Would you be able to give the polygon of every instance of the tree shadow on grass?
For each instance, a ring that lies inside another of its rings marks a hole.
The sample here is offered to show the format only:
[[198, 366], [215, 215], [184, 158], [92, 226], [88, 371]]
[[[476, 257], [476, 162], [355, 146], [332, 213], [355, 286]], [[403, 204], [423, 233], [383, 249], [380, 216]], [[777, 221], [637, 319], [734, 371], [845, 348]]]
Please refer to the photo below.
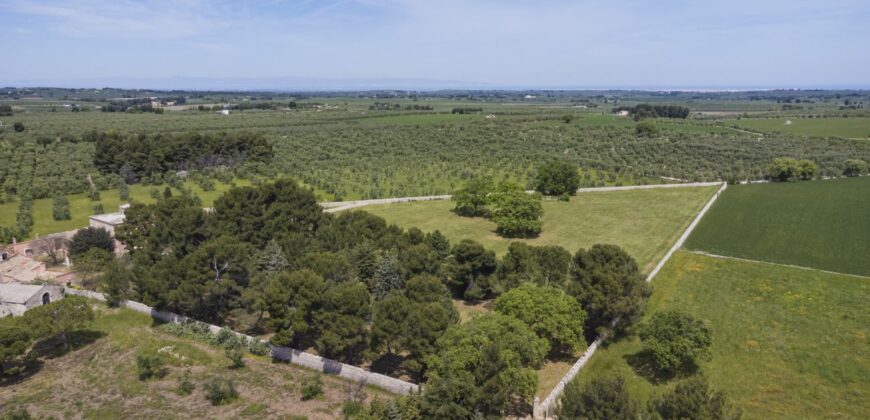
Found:
[[36, 342], [25, 357], [5, 363], [3, 367], [3, 373], [0, 377], [0, 387], [14, 385], [25, 381], [37, 373], [43, 368], [45, 359], [52, 359], [61, 357], [71, 352], [85, 347], [106, 336], [103, 331], [83, 330], [68, 333], [66, 342], [59, 336], [50, 337]]
[[644, 378], [653, 384], [662, 384], [672, 380], [691, 376], [697, 372], [699, 368], [694, 362], [687, 363], [675, 370], [664, 370], [659, 368], [650, 352], [642, 350], [636, 353], [623, 356], [629, 366], [631, 366], [635, 373]]

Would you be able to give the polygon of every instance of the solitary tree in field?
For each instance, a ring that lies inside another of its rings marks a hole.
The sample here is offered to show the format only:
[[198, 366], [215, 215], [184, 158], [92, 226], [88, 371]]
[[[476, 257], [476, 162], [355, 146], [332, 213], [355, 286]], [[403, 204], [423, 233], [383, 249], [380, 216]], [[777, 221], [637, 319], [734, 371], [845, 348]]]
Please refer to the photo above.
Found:
[[535, 190], [545, 195], [574, 195], [580, 183], [580, 178], [576, 166], [568, 162], [562, 161], [553, 161], [542, 165], [538, 168], [535, 180]]
[[672, 372], [696, 362], [696, 360], [709, 354], [709, 348], [712, 343], [712, 334], [709, 328], [700, 320], [680, 311], [667, 311], [654, 314], [650, 322], [642, 326], [639, 333], [643, 350], [649, 353], [658, 369], [665, 372]]
[[53, 219], [57, 221], [64, 220], [70, 220], [71, 218], [70, 209], [69, 205], [70, 205], [68, 198], [64, 195], [60, 194], [53, 197], [53, 204], [52, 213]]
[[803, 180], [810, 180], [814, 178], [817, 170], [817, 165], [813, 162], [805, 159], [798, 161], [797, 173], [799, 178]]
[[658, 128], [653, 122], [647, 121], [642, 121], [637, 124], [635, 128], [636, 134], [642, 137], [656, 137], [661, 132]]

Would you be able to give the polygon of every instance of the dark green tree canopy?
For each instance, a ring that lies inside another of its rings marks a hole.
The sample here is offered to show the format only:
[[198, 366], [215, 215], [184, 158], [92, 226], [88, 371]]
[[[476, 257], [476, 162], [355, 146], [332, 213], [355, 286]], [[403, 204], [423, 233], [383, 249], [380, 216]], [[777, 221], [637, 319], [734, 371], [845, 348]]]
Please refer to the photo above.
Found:
[[620, 318], [619, 325], [624, 327], [634, 323], [642, 311], [643, 304], [650, 293], [649, 286], [641, 275], [634, 259], [618, 246], [597, 244], [586, 250], [579, 250], [574, 257], [574, 266], [566, 289], [568, 293], [576, 297], [587, 314], [586, 328], [587, 336], [596, 333], [608, 333], [612, 331], [610, 325], [613, 320]]
[[658, 369], [665, 372], [672, 372], [695, 363], [699, 359], [709, 355], [709, 348], [712, 344], [712, 334], [709, 328], [703, 322], [683, 312], [677, 311], [656, 312], [651, 318], [649, 322], [641, 326], [639, 334], [643, 350], [651, 355]]
[[558, 418], [563, 419], [618, 420], [638, 420], [643, 412], [637, 402], [632, 399], [621, 377], [607, 378], [594, 378], [586, 384], [578, 377], [567, 384], [559, 401], [559, 406], [556, 413]]
[[524, 283], [498, 297], [494, 302], [493, 306], [496, 312], [514, 317], [526, 324], [540, 337], [548, 340], [551, 351], [562, 354], [571, 355], [585, 347], [584, 331], [585, 313], [575, 298], [566, 294], [560, 289], [548, 286], [539, 286], [532, 283]]
[[711, 389], [706, 379], [700, 375], [696, 375], [677, 384], [673, 391], [658, 398], [650, 401], [650, 408], [657, 419], [666, 420], [698, 419], [703, 420], [738, 420], [742, 415], [741, 411], [731, 406], [728, 402], [725, 394]]
[[97, 248], [109, 252], [114, 252], [114, 240], [109, 232], [105, 229], [93, 227], [87, 227], [77, 231], [71, 239], [69, 247], [70, 254], [75, 257], [83, 254], [92, 248]]
[[542, 194], [556, 196], [567, 194], [574, 195], [580, 184], [580, 178], [577, 166], [566, 161], [552, 161], [538, 166], [534, 184], [534, 189]]

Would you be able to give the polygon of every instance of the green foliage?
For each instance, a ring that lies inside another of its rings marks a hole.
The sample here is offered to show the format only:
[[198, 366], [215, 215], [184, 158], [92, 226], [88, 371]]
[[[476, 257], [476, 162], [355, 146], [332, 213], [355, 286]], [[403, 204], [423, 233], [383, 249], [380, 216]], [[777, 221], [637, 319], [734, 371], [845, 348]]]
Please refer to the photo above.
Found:
[[230, 403], [238, 398], [238, 393], [232, 380], [232, 379], [222, 376], [216, 376], [203, 384], [203, 388], [205, 391], [206, 399], [209, 400], [212, 405], [222, 405]]
[[660, 133], [659, 129], [653, 122], [649, 121], [643, 121], [636, 124], [635, 128], [635, 132], [637, 136], [644, 137], [657, 137]]
[[69, 251], [71, 256], [75, 257], [83, 255], [88, 251], [93, 248], [106, 251], [110, 253], [114, 251], [114, 241], [110, 233], [106, 230], [102, 228], [90, 227], [79, 229], [74, 235], [69, 244]]
[[3, 413], [0, 419], [5, 420], [29, 420], [33, 418], [29, 413], [26, 408], [19, 406], [10, 408]]
[[551, 351], [564, 354], [571, 355], [585, 347], [584, 330], [584, 323], [586, 315], [577, 300], [557, 288], [546, 286], [538, 286], [532, 283], [524, 283], [500, 296], [494, 301], [493, 307], [496, 312], [515, 317], [527, 325], [541, 338], [548, 340]]
[[175, 134], [160, 133], [142, 134], [135, 136], [124, 136], [114, 133], [97, 133], [93, 164], [103, 174], [120, 174], [122, 167], [128, 167], [122, 172], [126, 182], [132, 182], [139, 178], [181, 169], [190, 168], [200, 169], [220, 165], [233, 166], [246, 162], [269, 162], [274, 154], [271, 144], [260, 134], [241, 132], [228, 133], [224, 132], [218, 133], [209, 132], [199, 133], [190, 132]]
[[641, 326], [639, 333], [643, 351], [651, 355], [657, 369], [666, 372], [673, 372], [694, 364], [699, 360], [709, 356], [709, 349], [712, 344], [712, 332], [703, 322], [683, 312], [674, 310], [655, 313], [649, 322]]
[[118, 306], [121, 301], [127, 300], [131, 294], [132, 274], [119, 260], [112, 259], [110, 263], [105, 267], [100, 278], [100, 288], [106, 297], [106, 301], [109, 306]]
[[643, 411], [635, 400], [634, 401], [625, 386], [624, 380], [620, 377], [606, 378], [595, 378], [587, 383], [581, 382], [579, 376], [567, 384], [559, 401], [559, 405], [556, 411], [557, 417], [561, 419], [614, 420], [635, 420], [643, 417]]
[[859, 159], [849, 159], [845, 161], [843, 171], [843, 175], [849, 177], [861, 176], [868, 173], [869, 170], [867, 162]]
[[795, 180], [797, 178], [799, 171], [798, 166], [798, 162], [796, 159], [788, 157], [780, 157], [773, 160], [769, 170], [769, 175], [773, 180], [782, 182]]
[[23, 318], [22, 322], [30, 329], [34, 337], [41, 337], [56, 336], [61, 340], [66, 348], [70, 348], [69, 342], [70, 334], [80, 329], [95, 317], [90, 303], [84, 298], [77, 296], [67, 296], [63, 299], [30, 309]]
[[120, 200], [125, 201], [129, 200], [129, 188], [125, 179], [121, 179], [121, 181], [119, 185], [119, 196]]
[[21, 122], [14, 122], [13, 125], [14, 131], [18, 133], [24, 132], [25, 130], [25, 125]]
[[437, 342], [437, 350], [428, 360], [430, 378], [424, 396], [424, 415], [440, 418], [469, 417], [471, 413], [480, 412], [485, 415], [498, 416], [512, 399], [517, 398], [529, 401], [537, 388], [537, 377], [534, 370], [539, 367], [549, 349], [547, 341], [539, 337], [521, 321], [508, 316], [492, 313], [475, 318], [467, 323], [450, 327]]
[[802, 180], [810, 180], [814, 178], [816, 174], [818, 168], [816, 164], [811, 161], [804, 159], [797, 162], [797, 176]]
[[456, 204], [454, 211], [461, 216], [472, 217], [483, 217], [488, 215], [489, 195], [493, 193], [494, 188], [490, 180], [479, 176], [468, 181], [463, 188], [454, 192], [452, 199]]
[[574, 195], [580, 184], [580, 177], [578, 173], [576, 165], [570, 163], [566, 161], [552, 161], [538, 167], [534, 185], [534, 189], [542, 194], [547, 195], [559, 196], [565, 194]]
[[97, 203], [97, 204], [93, 206], [92, 213], [95, 215], [104, 214], [105, 212], [104, 208], [102, 203]]
[[230, 362], [232, 368], [242, 368], [245, 364], [244, 360], [245, 348], [240, 342], [238, 344], [230, 346], [225, 346], [225, 355]]
[[561, 286], [566, 279], [571, 262], [571, 254], [560, 246], [533, 246], [520, 242], [513, 242], [509, 245], [507, 253], [502, 259], [498, 271], [501, 289], [508, 290], [525, 282], [529, 282], [541, 285], [548, 285]]
[[368, 345], [368, 337], [367, 320], [370, 315], [370, 295], [365, 285], [360, 282], [344, 282], [332, 286], [325, 291], [322, 298], [322, 307], [313, 314], [314, 322], [320, 330], [319, 336], [315, 341], [318, 351], [327, 357], [350, 361], [358, 360], [361, 355], [360, 351]]
[[306, 377], [302, 381], [300, 389], [301, 395], [301, 400], [306, 401], [315, 398], [322, 395], [322, 380], [320, 374], [314, 374]]
[[664, 395], [650, 403], [650, 407], [658, 419], [667, 420], [691, 419], [708, 420], [739, 420], [742, 416], [741, 411], [733, 408], [728, 402], [725, 394], [711, 389], [706, 379], [702, 376], [696, 375], [677, 384], [672, 392]]
[[259, 356], [265, 356], [269, 355], [271, 351], [269, 347], [266, 343], [261, 340], [257, 338], [253, 338], [249, 341], [247, 349], [250, 353]]
[[314, 312], [321, 306], [323, 290], [327, 287], [322, 277], [309, 270], [302, 270], [288, 273], [284, 272], [274, 275], [269, 281], [265, 294], [266, 307], [269, 314], [268, 324], [276, 333], [271, 340], [274, 345], [291, 346], [303, 334], [315, 332], [310, 329], [314, 326]]
[[7, 104], [2, 104], [4, 105], [0, 105], [0, 116], [12, 116], [14, 115], [14, 111], [11, 105]]
[[5, 365], [9, 362], [25, 354], [29, 348], [32, 340], [31, 334], [29, 330], [21, 326], [17, 325], [10, 320], [0, 322], [0, 374], [6, 373]]
[[161, 378], [166, 375], [167, 371], [165, 367], [165, 361], [161, 358], [160, 354], [154, 354], [140, 353], [136, 355], [136, 360], [135, 362], [137, 375], [139, 380], [143, 381], [154, 378]]
[[528, 194], [522, 191], [513, 191], [504, 193], [496, 194], [490, 202], [490, 212], [491, 218], [497, 225], [496, 232], [504, 237], [533, 237], [539, 234], [542, 229], [541, 217], [543, 216], [543, 209], [540, 194]]
[[68, 198], [64, 195], [56, 195], [53, 200], [52, 216], [54, 220], [70, 220], [71, 217]]
[[635, 260], [618, 246], [597, 244], [586, 250], [578, 250], [573, 259], [574, 263], [566, 290], [570, 294], [576, 297], [587, 314], [586, 325], [586, 334], [608, 334], [612, 332], [611, 322], [618, 318], [620, 327], [626, 327], [634, 322], [641, 313], [643, 305], [650, 293], [649, 287], [640, 273]]
[[448, 264], [446, 284], [455, 296], [461, 296], [467, 299], [479, 299], [491, 293], [492, 279], [497, 267], [497, 262], [494, 252], [485, 250], [480, 244], [471, 240], [463, 240], [452, 248], [453, 257]]
[[184, 371], [178, 380], [178, 384], [175, 390], [176, 394], [183, 396], [189, 395], [193, 392], [195, 388], [195, 384], [191, 378], [191, 373], [189, 369]]

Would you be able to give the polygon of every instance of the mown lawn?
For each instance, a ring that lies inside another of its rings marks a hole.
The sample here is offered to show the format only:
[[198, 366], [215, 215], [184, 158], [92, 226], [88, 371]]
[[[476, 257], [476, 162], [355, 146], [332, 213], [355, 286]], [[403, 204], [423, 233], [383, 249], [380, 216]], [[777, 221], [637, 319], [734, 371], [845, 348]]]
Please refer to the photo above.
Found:
[[728, 188], [703, 219], [686, 244], [687, 248], [716, 254], [817, 268], [831, 271], [870, 276], [870, 177], [855, 178], [807, 182], [740, 185]]
[[[817, 118], [813, 119], [793, 118], [754, 119], [746, 118], [738, 120], [726, 120], [722, 122], [728, 125], [736, 125], [750, 130], [768, 132], [778, 132], [823, 137], [828, 137], [832, 136], [848, 138], [870, 138], [870, 118], [864, 117], [853, 117], [851, 118]], [[786, 121], [791, 121], [791, 125], [786, 125]]]
[[[232, 369], [222, 350], [194, 340], [180, 338], [153, 327], [152, 317], [124, 309], [109, 309], [100, 305], [99, 314], [80, 337], [89, 337], [73, 350], [60, 356], [44, 358], [42, 367], [16, 382], [4, 382], [0, 388], [0, 414], [15, 407], [25, 407], [34, 418], [100, 418], [104, 419], [137, 418], [186, 419], [195, 418], [295, 418], [328, 419], [340, 417], [341, 407], [348, 397], [352, 384], [333, 376], [323, 376], [322, 396], [306, 401], [301, 401], [301, 380], [317, 373], [294, 365], [273, 362], [267, 358], [247, 355], [245, 368]], [[212, 406], [205, 397], [203, 383], [217, 375], [232, 379], [240, 395], [238, 399], [228, 405]], [[164, 378], [139, 381], [134, 364], [138, 353], [153, 354], [160, 350], [167, 361], [168, 372]], [[184, 396], [175, 393], [180, 377], [188, 369], [196, 387], [192, 394]], [[393, 398], [392, 394], [366, 386], [364, 391], [367, 400]]]
[[648, 272], [675, 241], [718, 187], [691, 187], [684, 188], [581, 193], [571, 198], [570, 202], [544, 201], [543, 231], [538, 238], [523, 240], [502, 238], [495, 233], [495, 224], [486, 219], [461, 217], [451, 211], [454, 206], [453, 201], [434, 201], [368, 206], [361, 209], [385, 218], [389, 222], [406, 228], [417, 227], [426, 232], [439, 230], [455, 244], [463, 239], [473, 239], [499, 254], [504, 255], [511, 241], [522, 241], [535, 245], [560, 245], [572, 253], [598, 243], [616, 244], [627, 250], [638, 262], [644, 272]]
[[[733, 402], [742, 409], [746, 419], [865, 418], [870, 409], [870, 314], [865, 307], [870, 295], [870, 280], [847, 276], [760, 263], [721, 259], [680, 251], [669, 262], [653, 282], [654, 290], [646, 311], [647, 315], [666, 309], [682, 309], [706, 321], [713, 331], [714, 341], [711, 360], [700, 363], [700, 368], [715, 388], [725, 391]], [[638, 374], [629, 362], [641, 350], [638, 338], [625, 338], [612, 343], [597, 352], [578, 377], [584, 380], [598, 376], [620, 375], [626, 378], [631, 394], [644, 400], [673, 386], [673, 379], [657, 384]]]

